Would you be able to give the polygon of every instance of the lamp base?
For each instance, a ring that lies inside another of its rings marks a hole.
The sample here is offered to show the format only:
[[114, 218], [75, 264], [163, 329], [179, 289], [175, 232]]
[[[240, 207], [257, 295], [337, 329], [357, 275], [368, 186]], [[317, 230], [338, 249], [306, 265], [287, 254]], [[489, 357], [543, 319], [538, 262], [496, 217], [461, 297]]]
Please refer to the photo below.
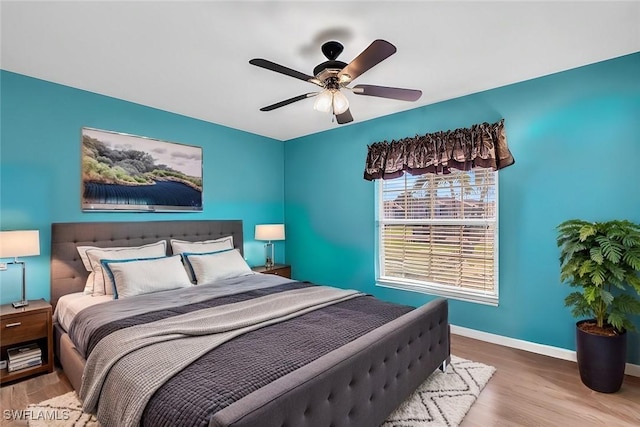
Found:
[[270, 240], [265, 246], [266, 259], [265, 260], [265, 267], [268, 269], [273, 267], [274, 265], [274, 246], [273, 244]]
[[30, 303], [26, 300], [22, 300], [22, 301], [13, 302], [12, 304], [14, 308], [18, 308], [26, 306], [30, 305], [28, 304]]

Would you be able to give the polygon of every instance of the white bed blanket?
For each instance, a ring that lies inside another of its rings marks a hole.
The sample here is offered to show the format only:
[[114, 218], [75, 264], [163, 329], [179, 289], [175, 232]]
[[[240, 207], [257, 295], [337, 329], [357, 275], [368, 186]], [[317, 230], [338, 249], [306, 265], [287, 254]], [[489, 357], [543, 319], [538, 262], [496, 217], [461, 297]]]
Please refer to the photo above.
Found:
[[71, 323], [76, 315], [85, 308], [98, 304], [113, 300], [113, 295], [105, 295], [97, 296], [87, 295], [82, 292], [78, 292], [76, 293], [68, 294], [61, 297], [58, 301], [53, 316], [54, 322], [58, 322], [65, 331], [68, 331]]

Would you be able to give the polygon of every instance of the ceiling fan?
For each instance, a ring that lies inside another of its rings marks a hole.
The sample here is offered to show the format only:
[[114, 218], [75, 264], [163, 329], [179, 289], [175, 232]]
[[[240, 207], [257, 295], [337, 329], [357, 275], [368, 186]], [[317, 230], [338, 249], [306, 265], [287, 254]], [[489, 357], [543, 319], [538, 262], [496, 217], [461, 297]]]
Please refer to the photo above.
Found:
[[310, 92], [261, 108], [260, 111], [270, 111], [301, 100], [317, 96], [313, 109], [334, 114], [338, 124], [344, 124], [353, 121], [348, 100], [340, 90], [344, 89], [349, 90], [355, 94], [408, 101], [416, 101], [423, 93], [419, 90], [362, 84], [351, 87], [347, 86], [355, 79], [396, 52], [395, 46], [384, 40], [377, 39], [373, 42], [362, 52], [348, 64], [337, 60], [344, 47], [338, 41], [329, 41], [323, 44], [321, 49], [327, 60], [314, 68], [313, 76], [303, 73], [264, 59], [258, 58], [250, 60], [250, 64], [302, 80], [307, 81], [322, 88], [319, 92]]

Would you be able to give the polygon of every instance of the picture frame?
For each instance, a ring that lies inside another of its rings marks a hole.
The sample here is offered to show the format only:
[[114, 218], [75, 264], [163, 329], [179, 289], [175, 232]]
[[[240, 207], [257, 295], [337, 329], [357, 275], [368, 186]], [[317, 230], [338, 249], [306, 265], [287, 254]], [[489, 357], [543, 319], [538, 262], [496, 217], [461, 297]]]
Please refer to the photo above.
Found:
[[82, 160], [81, 165], [81, 207], [83, 212], [100, 211], [180, 212], [199, 212], [203, 210], [202, 188], [203, 162], [202, 147], [98, 129], [83, 127], [81, 141]]

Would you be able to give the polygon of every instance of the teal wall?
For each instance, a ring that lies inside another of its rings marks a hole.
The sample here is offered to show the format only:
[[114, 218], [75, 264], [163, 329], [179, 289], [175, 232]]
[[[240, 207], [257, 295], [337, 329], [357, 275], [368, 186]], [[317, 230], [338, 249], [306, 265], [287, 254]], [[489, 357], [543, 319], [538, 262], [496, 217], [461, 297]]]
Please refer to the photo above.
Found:
[[[394, 302], [417, 305], [430, 301], [430, 296], [375, 286], [375, 249], [374, 184], [362, 179], [367, 144], [371, 143], [505, 119], [508, 142], [517, 163], [499, 172], [499, 255], [500, 305], [496, 307], [459, 301], [450, 301], [450, 317], [453, 324], [504, 336], [574, 350], [574, 320], [562, 300], [571, 290], [559, 282], [558, 250], [555, 243], [555, 227], [565, 219], [580, 218], [593, 221], [624, 218], [640, 223], [640, 53], [455, 99], [285, 142], [285, 215], [287, 227], [286, 253], [296, 278], [320, 283], [353, 287]], [[640, 364], [640, 341], [637, 334], [631, 334], [629, 344], [629, 362]]]
[[[52, 222], [181, 220], [204, 219], [240, 219], [244, 220], [245, 255], [251, 265], [264, 263], [263, 242], [253, 241], [254, 225], [260, 223], [282, 222], [284, 218], [283, 142], [198, 120], [0, 70], [0, 229], [39, 229], [41, 237], [41, 256], [24, 258], [27, 264], [27, 297], [49, 299], [50, 226]], [[80, 133], [82, 127], [90, 127], [194, 145], [203, 147], [203, 196], [204, 210], [200, 213], [83, 213], [80, 208]], [[19, 270], [12, 268], [0, 274], [0, 304], [20, 299]], [[284, 263], [284, 244], [276, 243], [276, 260]]]

